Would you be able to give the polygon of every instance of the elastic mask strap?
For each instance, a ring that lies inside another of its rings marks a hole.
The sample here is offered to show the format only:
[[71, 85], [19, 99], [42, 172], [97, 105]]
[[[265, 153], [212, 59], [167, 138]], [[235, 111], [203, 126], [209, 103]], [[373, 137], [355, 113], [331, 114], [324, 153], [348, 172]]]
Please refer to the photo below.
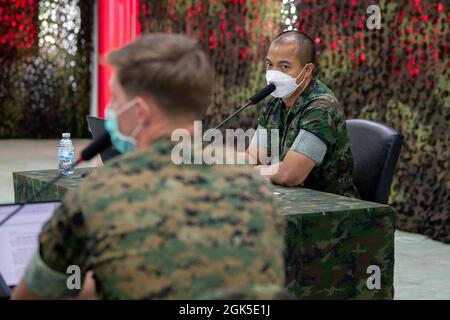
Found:
[[[308, 64], [306, 65], [305, 65], [301, 72], [299, 74], [295, 79], [297, 82], [298, 77], [300, 76], [309, 64]], [[297, 88], [301, 86], [306, 78], [306, 76], [297, 86]]]
[[136, 127], [133, 131], [130, 136], [131, 138], [135, 139], [136, 137], [143, 128], [143, 127], [144, 126], [140, 125]]
[[129, 109], [135, 105], [135, 100], [133, 99], [131, 100], [127, 103], [121, 107], [117, 110], [116, 111], [117, 116], [118, 116]]
[[309, 64], [308, 62], [308, 64], [303, 67], [305, 68], [303, 68], [295, 79], [297, 80], [299, 76], [303, 73], [303, 70], [304, 72], [306, 68]]

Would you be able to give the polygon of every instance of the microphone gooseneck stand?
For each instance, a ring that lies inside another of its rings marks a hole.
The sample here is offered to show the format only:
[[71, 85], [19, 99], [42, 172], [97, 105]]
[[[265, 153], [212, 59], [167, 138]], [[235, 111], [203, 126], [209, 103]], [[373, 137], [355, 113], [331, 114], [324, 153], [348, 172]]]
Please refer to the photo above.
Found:
[[228, 122], [238, 114], [250, 106], [258, 103], [265, 98], [275, 90], [276, 88], [274, 84], [270, 83], [270, 84], [260, 90], [251, 97], [246, 104], [245, 104], [240, 108], [234, 112], [216, 126], [216, 127], [212, 129], [208, 129], [209, 133], [203, 136], [203, 140], [205, 140], [216, 130], [221, 127]]

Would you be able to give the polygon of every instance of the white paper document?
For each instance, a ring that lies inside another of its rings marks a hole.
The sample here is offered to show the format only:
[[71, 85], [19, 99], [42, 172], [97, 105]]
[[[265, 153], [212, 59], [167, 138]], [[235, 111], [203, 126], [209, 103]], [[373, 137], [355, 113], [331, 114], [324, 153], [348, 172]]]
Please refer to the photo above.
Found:
[[[60, 204], [59, 200], [58, 202], [48, 202], [27, 204], [17, 213], [3, 224], [0, 228], [0, 273], [8, 286], [15, 286], [19, 282], [23, 275], [26, 266], [32, 254], [38, 245], [38, 236], [43, 227], [53, 214], [55, 210]], [[19, 205], [2, 205], [0, 208], [0, 222], [7, 216], [19, 207]]]

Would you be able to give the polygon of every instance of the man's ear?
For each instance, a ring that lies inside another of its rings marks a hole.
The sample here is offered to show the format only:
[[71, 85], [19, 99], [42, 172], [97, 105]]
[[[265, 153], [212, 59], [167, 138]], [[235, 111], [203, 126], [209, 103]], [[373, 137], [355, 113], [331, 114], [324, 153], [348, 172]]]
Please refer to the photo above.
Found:
[[307, 77], [308, 77], [312, 76], [314, 71], [314, 67], [315, 67], [313, 63], [309, 63], [306, 67], [306, 69]]
[[144, 99], [141, 97], [136, 97], [135, 104], [136, 102], [137, 110], [137, 124], [140, 125], [147, 125], [150, 121], [152, 114], [153, 114], [153, 110], [155, 107], [152, 101], [148, 101]]

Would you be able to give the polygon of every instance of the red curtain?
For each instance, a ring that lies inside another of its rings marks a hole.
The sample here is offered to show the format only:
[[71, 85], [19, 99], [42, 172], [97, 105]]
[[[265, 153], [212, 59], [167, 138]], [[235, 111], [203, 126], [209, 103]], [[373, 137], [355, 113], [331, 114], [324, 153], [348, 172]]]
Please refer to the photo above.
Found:
[[104, 111], [111, 98], [108, 84], [111, 76], [111, 71], [106, 61], [106, 56], [111, 50], [122, 47], [131, 41], [140, 34], [140, 25], [138, 20], [139, 8], [139, 0], [98, 0], [98, 46], [99, 50], [98, 81], [98, 113], [99, 117], [104, 117]]

